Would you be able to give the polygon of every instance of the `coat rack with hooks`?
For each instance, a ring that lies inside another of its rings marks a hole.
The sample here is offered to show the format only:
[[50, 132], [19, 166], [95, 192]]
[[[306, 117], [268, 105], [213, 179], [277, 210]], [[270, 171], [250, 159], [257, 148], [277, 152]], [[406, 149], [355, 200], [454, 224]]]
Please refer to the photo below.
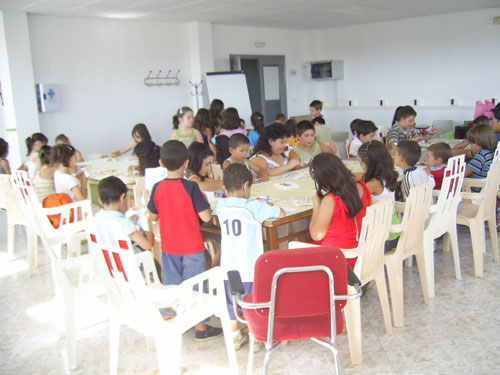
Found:
[[150, 70], [149, 74], [144, 80], [144, 84], [147, 86], [164, 86], [179, 85], [180, 81], [178, 77], [180, 72], [180, 70], [179, 69], [175, 75], [176, 76], [171, 75], [172, 71], [170, 69], [167, 74], [168, 75], [161, 76], [162, 72], [163, 71], [159, 70], [157, 75], [156, 76], [152, 76], [152, 71]]

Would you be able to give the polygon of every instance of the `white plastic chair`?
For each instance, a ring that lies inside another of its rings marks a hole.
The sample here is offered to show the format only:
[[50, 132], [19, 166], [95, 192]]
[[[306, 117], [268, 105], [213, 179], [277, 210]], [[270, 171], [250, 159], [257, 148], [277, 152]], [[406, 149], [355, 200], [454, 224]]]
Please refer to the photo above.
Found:
[[[475, 277], [483, 277], [483, 252], [485, 249], [485, 231], [484, 222], [486, 221], [488, 225], [492, 248], [494, 262], [499, 262], [498, 237], [496, 223], [496, 199], [500, 182], [500, 160], [492, 163], [486, 179], [477, 179], [465, 178], [463, 186], [465, 191], [462, 192], [463, 200], [461, 208], [457, 215], [457, 224], [469, 226], [471, 235], [473, 252]], [[480, 192], [470, 192], [470, 187], [482, 187]], [[477, 205], [471, 200], [480, 201]]]
[[[183, 333], [204, 319], [214, 314], [220, 316], [231, 370], [234, 374], [238, 373], [236, 357], [230, 326], [221, 271], [219, 267], [215, 267], [176, 286], [164, 286], [159, 284], [156, 276], [153, 282], [149, 282], [156, 273], [151, 255], [145, 252], [138, 258], [133, 253], [129, 237], [122, 234], [120, 227], [116, 227], [110, 239], [109, 233], [97, 231], [99, 225], [97, 221], [89, 225], [89, 237], [88, 242], [100, 273], [103, 277], [112, 314], [110, 321], [110, 374], [117, 374], [119, 338], [120, 325], [126, 325], [145, 335], [154, 337], [156, 345], [160, 374], [180, 374], [181, 339]], [[159, 309], [163, 307], [172, 307], [176, 312], [176, 318], [164, 321]], [[138, 266], [138, 261], [143, 268], [144, 276]], [[204, 292], [199, 292], [204, 288]]]
[[[366, 214], [363, 219], [359, 242], [357, 249], [342, 249], [347, 259], [348, 258], [358, 257], [355, 266], [353, 270], [360, 280], [362, 285], [366, 285], [370, 281], [375, 280], [382, 311], [385, 327], [387, 334], [392, 334], [392, 325], [385, 277], [384, 264], [384, 245], [389, 235], [393, 210], [393, 201], [389, 199], [367, 207]], [[352, 364], [358, 364], [362, 362], [361, 314], [360, 305], [360, 299], [348, 301], [344, 310], [347, 331]], [[301, 248], [309, 246], [317, 246], [304, 243], [291, 241], [288, 248]], [[350, 287], [349, 294], [355, 293], [354, 288]]]
[[134, 208], [142, 208], [147, 207], [149, 200], [150, 194], [151, 192], [146, 189], [145, 182], [145, 177], [140, 177], [136, 179], [135, 184], [133, 187], [134, 204]]
[[[52, 208], [43, 208], [40, 203], [33, 188], [32, 182], [28, 179], [26, 172], [17, 170], [14, 181], [18, 202], [25, 215], [35, 216], [40, 225], [41, 229], [54, 249], [59, 259], [62, 255], [62, 245], [66, 244], [68, 252], [67, 257], [80, 256], [81, 246], [81, 242], [86, 239], [86, 225], [88, 220], [92, 217], [90, 201], [86, 200], [72, 203]], [[59, 227], [55, 229], [48, 217], [50, 215], [60, 215]], [[33, 262], [36, 267], [37, 262], [37, 255], [35, 251], [33, 255]]]
[[25, 214], [17, 200], [15, 192], [15, 185], [13, 176], [6, 174], [0, 175], [0, 194], [5, 205], [7, 220], [7, 251], [10, 259], [14, 259], [15, 225], [22, 225], [26, 227], [27, 243], [27, 250], [30, 273], [35, 266], [36, 268], [37, 240], [36, 233], [25, 217]]
[[420, 279], [425, 303], [428, 304], [428, 291], [425, 268], [423, 240], [425, 223], [428, 213], [432, 196], [432, 181], [428, 183], [412, 188], [408, 197], [405, 203], [404, 213], [402, 223], [391, 227], [391, 232], [401, 233], [396, 249], [390, 252], [385, 253], [384, 260], [388, 278], [391, 297], [392, 310], [395, 327], [402, 327], [404, 323], [403, 280], [403, 261], [409, 257], [416, 256]]
[[384, 140], [387, 135], [387, 134], [391, 127], [389, 126], [378, 126], [377, 139], [378, 140], [384, 143], [386, 142]]
[[[444, 174], [441, 190], [435, 190], [432, 195], [437, 196], [437, 200], [435, 204], [431, 205], [424, 232], [424, 260], [426, 264], [425, 268], [427, 275], [428, 298], [434, 298], [435, 294], [434, 281], [434, 260], [435, 240], [445, 234], [444, 241], [444, 249], [447, 251], [451, 242], [456, 279], [461, 280], [457, 232], [457, 209], [462, 197], [461, 189], [463, 183], [466, 163], [465, 162], [465, 155], [460, 155], [449, 159]], [[428, 303], [424, 297], [424, 302]]]
[[[37, 198], [33, 194], [34, 200], [28, 199], [27, 194], [23, 196], [18, 195], [18, 200], [26, 199], [26, 206], [31, 214], [26, 217], [40, 239], [49, 257], [51, 266], [56, 298], [63, 309], [64, 328], [66, 339], [65, 348], [67, 356], [68, 367], [72, 370], [77, 368], [76, 347], [76, 320], [79, 310], [77, 306], [82, 306], [91, 298], [102, 295], [104, 291], [100, 280], [94, 277], [94, 259], [88, 254], [79, 256], [69, 259], [60, 259], [60, 242], [53, 237], [48, 237], [43, 221], [48, 220], [45, 213], [40, 217], [41, 212]], [[76, 226], [77, 230], [89, 219], [91, 213], [89, 200], [57, 207], [58, 211], [52, 211], [48, 214], [61, 213], [61, 230], [70, 234]], [[69, 219], [71, 210], [76, 220], [71, 224]], [[66, 234], [61, 237], [66, 240]]]

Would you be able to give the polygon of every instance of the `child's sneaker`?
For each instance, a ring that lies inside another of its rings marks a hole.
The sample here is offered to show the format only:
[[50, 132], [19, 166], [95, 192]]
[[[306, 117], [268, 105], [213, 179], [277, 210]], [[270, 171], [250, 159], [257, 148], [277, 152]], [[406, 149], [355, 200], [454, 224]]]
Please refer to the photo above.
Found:
[[207, 325], [206, 326], [206, 330], [202, 331], [195, 330], [195, 341], [206, 341], [219, 337], [223, 335], [223, 331], [222, 328], [214, 327]]
[[254, 341], [253, 351], [254, 353], [258, 353], [264, 345], [264, 343], [262, 342]]
[[240, 349], [240, 348], [248, 342], [249, 338], [248, 334], [246, 333], [240, 333], [239, 335], [233, 338], [234, 346], [236, 351]]

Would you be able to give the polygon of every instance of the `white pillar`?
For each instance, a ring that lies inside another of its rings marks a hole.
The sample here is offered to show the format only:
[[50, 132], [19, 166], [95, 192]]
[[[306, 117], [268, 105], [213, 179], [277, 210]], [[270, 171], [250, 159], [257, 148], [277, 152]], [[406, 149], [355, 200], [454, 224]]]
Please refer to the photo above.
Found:
[[9, 144], [9, 154], [8, 159], [10, 163], [11, 169], [18, 168], [25, 157], [26, 153], [25, 139], [33, 133], [40, 131], [31, 52], [27, 14], [19, 12], [0, 12], [0, 78], [3, 100], [3, 107], [0, 102], [0, 115], [1, 135]]
[[[190, 65], [191, 76], [190, 81], [194, 83], [198, 83], [202, 80], [204, 81], [202, 86], [200, 89], [203, 95], [198, 97], [198, 108], [196, 104], [197, 103], [195, 95], [193, 97], [193, 109], [195, 112], [202, 107], [208, 108], [209, 104], [208, 99], [208, 94], [206, 89], [205, 74], [207, 72], [212, 72], [214, 69], [214, 64], [212, 40], [212, 27], [211, 23], [203, 22], [191, 22], [189, 25], [189, 42], [191, 67]], [[191, 92], [194, 93], [194, 89], [190, 83]]]

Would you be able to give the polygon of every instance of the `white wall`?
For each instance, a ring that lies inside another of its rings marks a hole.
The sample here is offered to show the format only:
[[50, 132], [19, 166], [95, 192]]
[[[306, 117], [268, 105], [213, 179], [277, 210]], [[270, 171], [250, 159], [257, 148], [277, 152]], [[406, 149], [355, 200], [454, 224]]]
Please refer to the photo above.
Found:
[[[306, 97], [306, 92], [310, 83], [306, 76], [306, 72], [303, 66], [306, 60], [306, 56], [312, 51], [312, 46], [307, 39], [307, 33], [302, 31], [275, 29], [213, 25], [214, 67], [216, 71], [230, 71], [229, 54], [266, 55], [285, 55], [287, 83], [287, 104], [289, 116], [300, 114], [308, 112], [308, 103]], [[258, 41], [266, 44], [264, 48], [255, 48], [254, 43]], [[290, 75], [291, 70], [296, 71], [296, 75]]]
[[[500, 97], [500, 70], [498, 64], [500, 60], [500, 25], [493, 25], [492, 19], [499, 14], [500, 8], [479, 11], [460, 13], [324, 30], [319, 33], [317, 58], [344, 59], [345, 79], [338, 82], [338, 98], [335, 94], [335, 81], [318, 83], [318, 90], [323, 89], [327, 107], [333, 107], [337, 98], [339, 106], [346, 106], [349, 99], [362, 108], [342, 109], [326, 109], [325, 115], [331, 128], [339, 129], [346, 128], [354, 117], [370, 118], [382, 125], [389, 125], [395, 108], [378, 109], [379, 99], [384, 99], [385, 103], [392, 106], [412, 104], [414, 98], [420, 99], [421, 107], [415, 107], [418, 112], [417, 123], [431, 123], [435, 119], [452, 119], [459, 121], [472, 119], [474, 101]], [[449, 108], [450, 98], [454, 98], [459, 107]]]
[[[108, 152], [127, 145], [131, 140], [130, 130], [135, 123], [142, 122], [148, 126], [154, 140], [160, 144], [169, 139], [171, 132], [171, 117], [180, 106], [192, 103], [191, 88], [188, 82], [191, 78], [188, 42], [188, 24], [181, 24], [48, 16], [30, 15], [29, 20], [36, 83], [56, 83], [61, 85], [61, 112], [40, 114], [41, 130], [52, 140], [58, 133], [65, 133], [76, 147], [86, 154], [97, 152]], [[156, 74], [160, 69], [164, 72], [181, 70], [179, 86], [146, 87], [143, 81], [151, 69]]]

